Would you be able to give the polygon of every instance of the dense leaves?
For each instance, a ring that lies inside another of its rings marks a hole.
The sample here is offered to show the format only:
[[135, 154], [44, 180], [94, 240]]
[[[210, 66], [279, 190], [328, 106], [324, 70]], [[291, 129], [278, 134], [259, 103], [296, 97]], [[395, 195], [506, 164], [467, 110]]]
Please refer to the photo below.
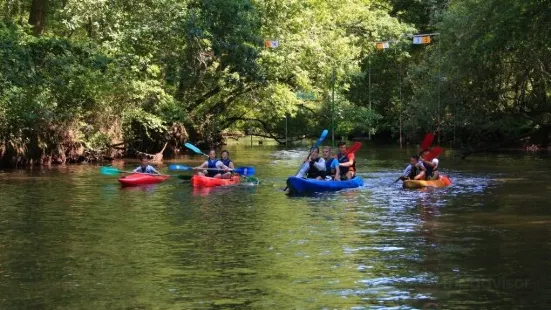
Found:
[[[549, 100], [550, 14], [545, 1], [479, 0], [440, 1], [362, 0], [327, 1], [311, 0], [161, 0], [157, 1], [99, 0], [66, 1], [50, 0], [11, 0], [0, 3], [0, 154], [4, 164], [37, 162], [94, 160], [137, 151], [156, 152], [168, 140], [174, 151], [187, 139], [212, 145], [220, 142], [221, 132], [236, 131], [272, 137], [283, 143], [286, 126], [291, 139], [317, 135], [321, 128], [333, 128], [337, 137], [365, 135], [370, 131], [375, 137], [417, 142], [426, 131], [440, 130], [441, 142], [472, 143], [507, 139], [549, 126], [551, 119]], [[438, 32], [429, 45], [411, 45], [411, 35], [421, 31]], [[390, 49], [375, 49], [376, 41], [389, 41]], [[278, 42], [273, 46], [265, 46], [266, 40]]]

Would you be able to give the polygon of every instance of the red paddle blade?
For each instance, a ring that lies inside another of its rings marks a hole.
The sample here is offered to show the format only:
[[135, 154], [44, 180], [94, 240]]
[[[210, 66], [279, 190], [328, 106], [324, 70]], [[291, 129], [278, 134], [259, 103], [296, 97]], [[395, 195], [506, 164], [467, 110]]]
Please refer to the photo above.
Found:
[[432, 143], [434, 139], [434, 134], [430, 133], [427, 133], [424, 138], [421, 144], [420, 145], [421, 150], [425, 150], [429, 148]]
[[427, 161], [429, 161], [435, 158], [436, 158], [442, 154], [443, 150], [441, 147], [435, 147], [431, 149], [430, 152], [426, 158], [423, 158]]
[[362, 144], [361, 142], [355, 142], [349, 149], [348, 147], [346, 154], [352, 154], [354, 153], [361, 148]]

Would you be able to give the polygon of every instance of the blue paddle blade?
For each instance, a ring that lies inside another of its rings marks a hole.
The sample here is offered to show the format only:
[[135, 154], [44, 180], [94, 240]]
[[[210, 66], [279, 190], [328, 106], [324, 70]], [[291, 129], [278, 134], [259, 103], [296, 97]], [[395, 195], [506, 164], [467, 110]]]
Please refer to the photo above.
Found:
[[247, 166], [249, 167], [238, 167], [234, 169], [234, 173], [235, 172], [238, 174], [245, 176], [251, 176], [255, 174], [255, 168], [253, 167]]
[[179, 164], [172, 164], [169, 166], [169, 170], [174, 171], [186, 171], [193, 170], [193, 168], [185, 165]]
[[113, 167], [102, 166], [101, 168], [100, 166], [100, 173], [104, 175], [115, 175], [121, 173], [122, 171]]
[[205, 154], [201, 151], [201, 150], [192, 144], [190, 143], [186, 143], [183, 145], [189, 149], [198, 154], [204, 155], [205, 156], [209, 156]]
[[328, 130], [326, 129], [325, 128], [322, 132], [322, 133], [319, 138], [314, 145], [313, 149], [314, 148], [316, 148], [320, 146], [323, 142], [327, 136], [328, 134]]

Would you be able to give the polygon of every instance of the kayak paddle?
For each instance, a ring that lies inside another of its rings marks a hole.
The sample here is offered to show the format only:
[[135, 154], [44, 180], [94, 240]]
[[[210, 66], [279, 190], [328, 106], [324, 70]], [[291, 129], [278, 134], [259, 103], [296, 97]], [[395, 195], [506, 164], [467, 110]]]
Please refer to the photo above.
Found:
[[155, 174], [145, 173], [130, 171], [123, 171], [113, 167], [107, 166], [104, 166], [100, 167], [100, 173], [104, 175], [116, 175], [121, 173], [136, 174], [145, 174], [155, 176], [168, 176], [170, 175], [159, 174]]
[[116, 175], [122, 173], [133, 173], [129, 171], [123, 171], [113, 167], [106, 166], [102, 166], [101, 168], [100, 166], [100, 173], [104, 175]]
[[[345, 156], [349, 154], [353, 154], [358, 150], [361, 148], [362, 144], [361, 142], [356, 142], [349, 148], [348, 148], [344, 155]], [[343, 156], [342, 158], [344, 158]]]
[[435, 158], [436, 158], [442, 154], [443, 150], [441, 147], [435, 147], [431, 149], [429, 154], [428, 154], [427, 158], [423, 158], [425, 159], [423, 160], [430, 161]]
[[[307, 160], [311, 155], [314, 149], [319, 147], [323, 142], [328, 134], [328, 130], [326, 129], [324, 129], [321, 134], [319, 138], [316, 142], [312, 147], [308, 155], [305, 160]], [[303, 166], [303, 164], [301, 164], [299, 168], [295, 174], [293, 175], [296, 176]], [[288, 188], [288, 186], [286, 186], [283, 191], [286, 191]]]
[[[202, 168], [192, 167], [180, 164], [173, 164], [169, 166], [169, 170], [187, 171], [194, 170], [220, 170], [222, 169], [214, 168]], [[236, 173], [245, 176], [251, 176], [255, 174], [255, 168], [250, 166], [247, 166], [243, 167], [238, 167], [234, 169], [230, 169], [230, 171], [234, 171]]]
[[189, 149], [198, 154], [208, 157], [208, 155], [204, 153], [198, 148], [192, 144], [190, 143], [186, 143], [183, 145]]
[[401, 179], [407, 175], [411, 172], [412, 166], [410, 165], [408, 165], [402, 174], [402, 176], [398, 177], [392, 184], [396, 183], [397, 182]]
[[432, 143], [434, 139], [434, 134], [430, 133], [427, 133], [424, 138], [420, 145], [421, 150], [423, 151], [429, 148]]
[[169, 166], [169, 170], [174, 171], [188, 171], [193, 170], [193, 167], [188, 166], [180, 164], [172, 164], [170, 165]]
[[355, 142], [351, 147], [347, 149], [346, 153], [345, 153], [346, 155], [355, 153], [355, 152], [361, 148], [362, 144], [361, 142]]

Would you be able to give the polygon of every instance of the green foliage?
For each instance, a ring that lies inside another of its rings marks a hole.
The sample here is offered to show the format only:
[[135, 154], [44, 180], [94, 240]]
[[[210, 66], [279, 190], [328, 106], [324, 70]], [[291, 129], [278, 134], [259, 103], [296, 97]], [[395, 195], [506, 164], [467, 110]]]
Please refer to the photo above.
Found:
[[[490, 1], [465, 0], [453, 2], [446, 12], [440, 26], [442, 34], [441, 126], [444, 135], [448, 136], [457, 135], [462, 142], [499, 141], [536, 129], [536, 125], [550, 125], [551, 107], [549, 99], [551, 77], [548, 73], [551, 68], [549, 64], [551, 35], [547, 26], [551, 20], [551, 15], [542, 1]], [[428, 51], [426, 61], [412, 66], [412, 83], [418, 81], [414, 87], [414, 93], [408, 112], [411, 116], [408, 120], [410, 127], [420, 123], [430, 124], [433, 130], [436, 126], [438, 67], [439, 60], [436, 47], [432, 46]]]
[[[545, 1], [424, 0], [420, 1], [384, 0], [305, 1], [287, 0], [230, 0], [210, 1], [188, 0], [132, 1], [32, 1], [11, 0], [0, 5], [0, 156], [37, 158], [46, 154], [69, 152], [83, 145], [95, 150], [122, 143], [132, 148], [153, 152], [168, 140], [181, 142], [182, 136], [171, 137], [174, 125], [196, 142], [218, 143], [221, 131], [235, 130], [282, 138], [287, 127], [290, 136], [308, 135], [331, 126], [334, 111], [336, 135], [362, 135], [370, 131], [395, 137], [402, 130], [409, 139], [418, 140], [424, 132], [439, 129], [445, 140], [455, 138], [467, 142], [505, 138], [549, 124], [551, 120], [549, 103], [550, 15]], [[442, 34], [429, 45], [413, 46], [407, 34], [438, 30]], [[375, 41], [390, 40], [391, 48], [380, 51], [375, 49]], [[264, 40], [279, 41], [277, 48], [264, 48]], [[36, 15], [38, 5], [47, 5], [44, 16]], [[334, 93], [337, 100], [335, 110], [330, 105]], [[33, 25], [26, 25], [34, 11]], [[297, 97], [297, 92], [315, 96]]]

